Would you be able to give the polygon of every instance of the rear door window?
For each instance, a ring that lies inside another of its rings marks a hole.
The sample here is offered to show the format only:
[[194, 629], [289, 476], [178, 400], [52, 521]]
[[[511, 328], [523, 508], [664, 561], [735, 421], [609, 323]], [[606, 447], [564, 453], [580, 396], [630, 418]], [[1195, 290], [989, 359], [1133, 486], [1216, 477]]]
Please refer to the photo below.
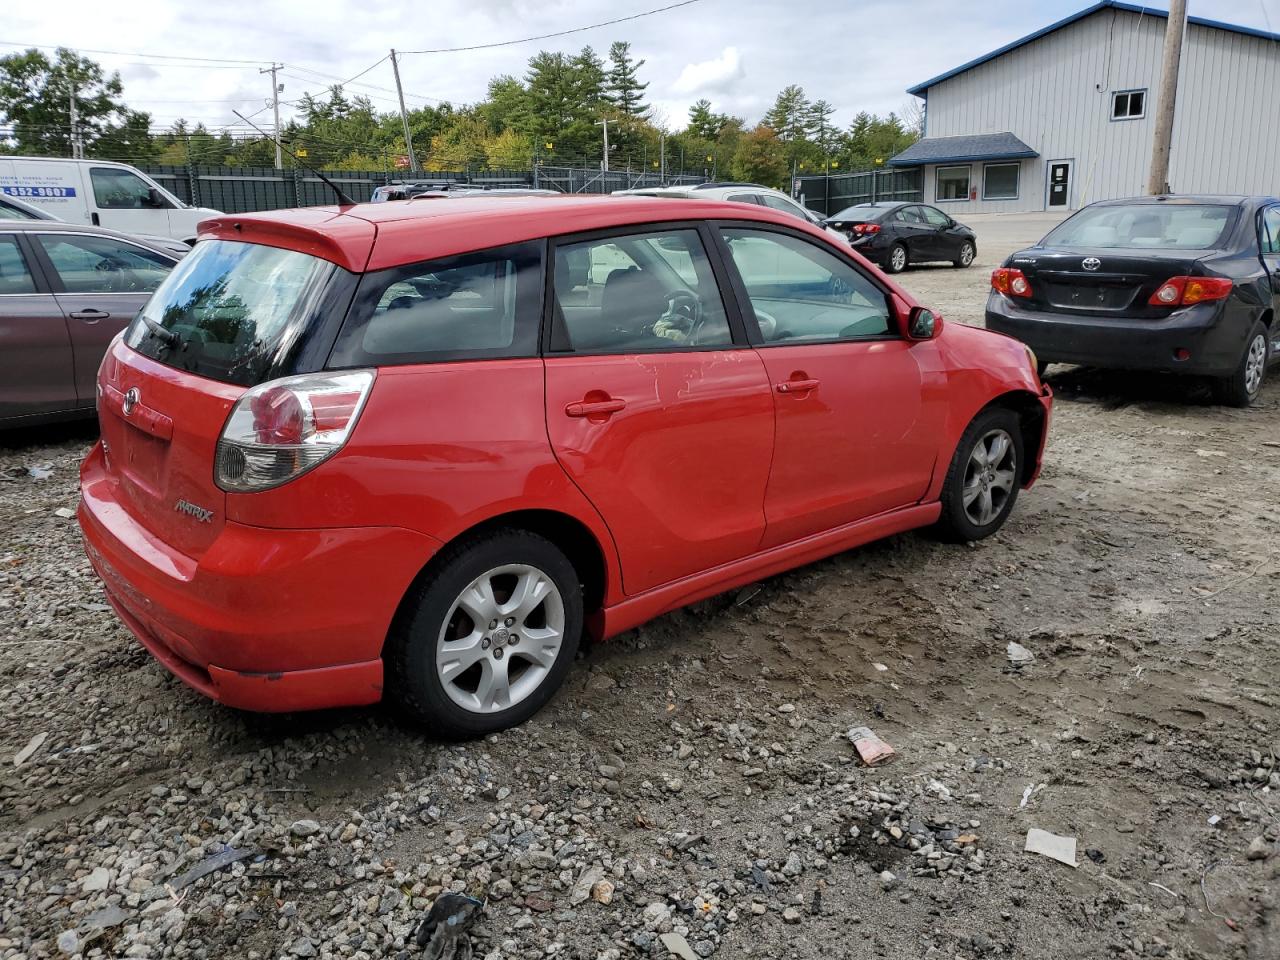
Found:
[[33, 277], [19, 248], [16, 236], [0, 236], [0, 295], [22, 295], [35, 293], [36, 289]]
[[383, 365], [473, 359], [535, 356], [541, 300], [542, 244], [531, 242], [371, 273], [362, 278], [356, 300], [335, 345], [329, 366]]
[[109, 237], [60, 234], [41, 234], [38, 238], [66, 293], [140, 293], [153, 291], [160, 285], [173, 267], [174, 261], [142, 247]]
[[555, 305], [551, 347], [556, 352], [625, 353], [727, 346], [732, 340], [726, 311], [701, 238], [696, 229], [675, 229], [558, 245], [555, 254], [554, 273]]

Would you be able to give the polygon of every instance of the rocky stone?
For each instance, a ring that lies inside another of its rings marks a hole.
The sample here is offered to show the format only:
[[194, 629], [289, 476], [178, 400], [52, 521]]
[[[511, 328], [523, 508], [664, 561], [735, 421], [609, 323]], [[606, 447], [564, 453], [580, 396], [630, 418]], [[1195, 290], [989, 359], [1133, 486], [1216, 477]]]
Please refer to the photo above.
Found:
[[105, 891], [111, 884], [111, 872], [103, 867], [97, 867], [86, 877], [81, 882], [80, 888], [83, 893], [90, 893]]
[[290, 827], [290, 832], [292, 836], [299, 838], [305, 838], [310, 837], [320, 832], [321, 826], [317, 821], [309, 819], [302, 819], [293, 822]]
[[1271, 850], [1271, 846], [1263, 836], [1257, 836], [1249, 845], [1246, 856], [1248, 860], [1254, 861], [1266, 859], [1270, 854]]

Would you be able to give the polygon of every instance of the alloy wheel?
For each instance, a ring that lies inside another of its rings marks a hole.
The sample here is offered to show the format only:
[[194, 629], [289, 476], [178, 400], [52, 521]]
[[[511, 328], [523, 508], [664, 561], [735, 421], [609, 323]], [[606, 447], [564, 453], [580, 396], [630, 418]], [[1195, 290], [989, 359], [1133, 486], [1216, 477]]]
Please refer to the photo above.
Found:
[[1244, 369], [1244, 380], [1247, 393], [1252, 396], [1259, 390], [1263, 378], [1267, 355], [1267, 345], [1265, 335], [1259, 334], [1251, 343], [1246, 357]]
[[907, 257], [905, 249], [900, 246], [896, 246], [891, 252], [891, 266], [895, 272], [903, 270], [906, 265]]
[[1004, 429], [994, 429], [984, 434], [975, 444], [966, 463], [962, 495], [963, 508], [970, 521], [979, 527], [987, 526], [999, 517], [1015, 488], [1017, 472], [1016, 449], [1011, 436]]
[[975, 253], [973, 246], [968, 243], [964, 243], [961, 248], [959, 260], [962, 266], [967, 267], [971, 265], [974, 259]]
[[565, 634], [565, 605], [555, 581], [539, 568], [526, 564], [507, 564], [489, 570], [471, 582], [454, 601], [439, 635], [435, 660], [437, 675], [446, 694], [458, 706], [473, 713], [490, 714], [506, 710], [530, 696], [546, 679], [557, 660]]

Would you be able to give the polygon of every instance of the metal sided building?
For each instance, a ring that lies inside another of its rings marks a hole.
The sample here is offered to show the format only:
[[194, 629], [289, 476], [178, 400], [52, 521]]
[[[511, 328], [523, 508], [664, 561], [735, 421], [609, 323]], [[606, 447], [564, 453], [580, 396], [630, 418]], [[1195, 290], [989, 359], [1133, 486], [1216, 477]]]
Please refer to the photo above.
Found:
[[[1097, 200], [1144, 194], [1149, 172], [1167, 13], [1130, 3], [1106, 0], [908, 90], [926, 102], [925, 136], [888, 162], [893, 167], [922, 169], [922, 198], [952, 213], [1071, 210]], [[1175, 193], [1280, 194], [1280, 35], [1190, 16], [1183, 47], [1168, 182]]]

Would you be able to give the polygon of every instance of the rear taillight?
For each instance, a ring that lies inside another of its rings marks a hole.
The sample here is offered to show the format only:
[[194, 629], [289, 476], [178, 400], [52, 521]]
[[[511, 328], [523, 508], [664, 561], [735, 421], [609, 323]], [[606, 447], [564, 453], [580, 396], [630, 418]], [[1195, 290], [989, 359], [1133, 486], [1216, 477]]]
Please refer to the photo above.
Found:
[[247, 391], [235, 404], [216, 446], [215, 483], [227, 492], [255, 492], [279, 486], [310, 470], [339, 451], [350, 436], [374, 381], [373, 371], [346, 372], [301, 375], [269, 382]]
[[1151, 306], [1171, 306], [1192, 305], [1203, 302], [1222, 300], [1229, 296], [1233, 288], [1233, 281], [1225, 278], [1211, 278], [1176, 276], [1165, 282], [1153, 293], [1148, 302]]
[[874, 223], [855, 224], [852, 231], [858, 235], [871, 235], [881, 232], [881, 225]]
[[998, 292], [1010, 296], [1026, 298], [1032, 296], [1032, 289], [1029, 281], [1020, 269], [1012, 268], [1006, 268], [1002, 267], [993, 271], [991, 279], [991, 287]]

